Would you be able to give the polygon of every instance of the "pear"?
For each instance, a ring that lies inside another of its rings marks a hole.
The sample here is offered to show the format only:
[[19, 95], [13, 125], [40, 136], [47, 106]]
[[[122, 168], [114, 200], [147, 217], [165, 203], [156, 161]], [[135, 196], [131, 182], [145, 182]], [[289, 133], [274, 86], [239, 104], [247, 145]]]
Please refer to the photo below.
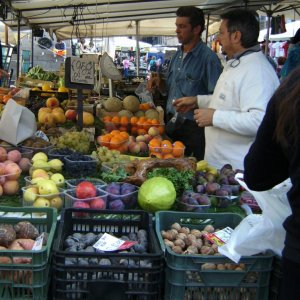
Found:
[[38, 188], [35, 186], [31, 187], [26, 188], [26, 189], [23, 194], [23, 198], [26, 202], [30, 202], [32, 203], [37, 199], [38, 195]]
[[61, 197], [58, 196], [53, 198], [50, 201], [50, 206], [56, 208], [58, 210], [60, 210], [61, 209], [63, 205], [63, 201]]
[[31, 176], [32, 178], [33, 179], [37, 177], [41, 177], [45, 179], [49, 179], [49, 175], [48, 175], [47, 171], [46, 171], [43, 169], [34, 169], [32, 172]]
[[45, 179], [46, 180], [42, 180], [38, 181], [37, 185], [39, 190], [39, 194], [42, 195], [47, 195], [58, 194], [59, 192], [59, 191], [54, 181]]
[[40, 207], [38, 208], [45, 207], [50, 207], [50, 201], [47, 199], [42, 197], [38, 197], [40, 198], [37, 198], [33, 204], [34, 207]]
[[50, 165], [50, 169], [53, 171], [57, 172], [61, 172], [62, 170], [63, 162], [58, 159], [53, 159], [49, 161], [48, 164]]
[[44, 180], [46, 179], [42, 177], [37, 177], [32, 179], [31, 179], [30, 183], [33, 185], [36, 185], [39, 181]]
[[57, 187], [63, 188], [61, 187], [63, 187], [65, 183], [65, 179], [63, 175], [58, 173], [56, 173], [52, 175], [50, 179], [56, 183]]
[[46, 171], [50, 171], [51, 168], [48, 162], [41, 160], [36, 160], [35, 162], [34, 160], [33, 167], [35, 169], [42, 169]]
[[48, 160], [48, 156], [46, 154], [42, 152], [39, 152], [35, 154], [34, 155], [31, 160], [33, 162], [38, 161], [36, 160], [41, 160], [45, 162], [49, 161]]

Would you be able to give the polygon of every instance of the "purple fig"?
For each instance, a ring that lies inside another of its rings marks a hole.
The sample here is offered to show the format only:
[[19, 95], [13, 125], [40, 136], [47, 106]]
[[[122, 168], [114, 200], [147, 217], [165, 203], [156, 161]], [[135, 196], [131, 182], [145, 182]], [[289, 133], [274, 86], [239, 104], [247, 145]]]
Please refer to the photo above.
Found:
[[228, 175], [228, 181], [230, 185], [238, 185], [239, 184], [235, 179], [234, 175], [230, 175], [229, 177]]
[[193, 205], [199, 205], [199, 204], [195, 198], [189, 198], [188, 203], [186, 204]]
[[221, 184], [221, 189], [226, 190], [230, 196], [232, 193], [232, 188], [233, 186], [227, 184], [223, 184], [222, 186]]
[[221, 175], [219, 181], [220, 184], [228, 185], [229, 184], [227, 176], [223, 175]]
[[206, 189], [206, 193], [209, 194], [215, 194], [216, 190], [220, 188], [220, 185], [219, 184], [214, 182], [215, 183], [212, 183], [208, 182], [205, 187]]
[[205, 179], [208, 180], [206, 181], [212, 183], [216, 181], [216, 177], [212, 174], [210, 173], [206, 173], [205, 175]]
[[210, 205], [210, 200], [208, 196], [203, 194], [204, 195], [198, 195], [197, 200], [198, 204], [203, 205]]
[[224, 188], [219, 188], [221, 189], [217, 189], [215, 193], [216, 196], [222, 197], [226, 197], [230, 196], [231, 192], [229, 194], [228, 190], [227, 190]]
[[137, 189], [136, 188], [134, 185], [127, 183], [123, 183], [121, 186], [120, 193], [121, 195], [125, 195], [133, 192]]
[[206, 191], [205, 186], [200, 184], [196, 186], [196, 191], [199, 193], [205, 193]]
[[123, 202], [120, 200], [113, 200], [115, 201], [111, 201], [109, 204], [109, 209], [114, 210], [124, 210], [125, 207]]
[[108, 184], [106, 188], [106, 192], [111, 193], [109, 194], [119, 195], [120, 193], [120, 184], [115, 183], [112, 183]]

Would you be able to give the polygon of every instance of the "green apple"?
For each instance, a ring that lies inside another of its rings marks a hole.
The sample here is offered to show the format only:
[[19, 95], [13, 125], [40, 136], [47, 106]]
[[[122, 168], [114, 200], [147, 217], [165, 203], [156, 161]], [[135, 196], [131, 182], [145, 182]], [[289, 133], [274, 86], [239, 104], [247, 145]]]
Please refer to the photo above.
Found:
[[29, 187], [24, 191], [23, 198], [26, 202], [32, 202], [32, 203], [37, 199], [38, 195], [38, 188], [35, 186], [31, 187]]
[[45, 162], [49, 161], [48, 160], [48, 158], [46, 154], [42, 152], [39, 152], [35, 154], [34, 155], [31, 160], [33, 162], [38, 161], [36, 160], [41, 160]]
[[58, 196], [53, 198], [50, 201], [50, 206], [56, 208], [58, 210], [60, 210], [61, 209], [63, 205], [63, 201], [61, 197]]
[[58, 173], [54, 174], [53, 174], [50, 179], [56, 183], [57, 187], [63, 187], [65, 182], [64, 176], [62, 174]]
[[40, 207], [38, 208], [45, 207], [50, 207], [50, 201], [47, 199], [42, 197], [38, 197], [40, 198], [37, 198], [33, 204], [34, 207]]
[[39, 190], [39, 194], [42, 195], [47, 195], [58, 194], [59, 192], [59, 191], [54, 181], [45, 179], [46, 180], [42, 180], [38, 181], [37, 185]]
[[53, 159], [48, 162], [48, 163], [50, 166], [51, 170], [52, 170], [56, 172], [61, 172], [62, 170], [63, 162], [58, 159]]
[[39, 177], [43, 177], [45, 179], [49, 179], [49, 175], [48, 175], [47, 171], [46, 171], [43, 169], [34, 169], [32, 172], [32, 173], [31, 177], [34, 178]]

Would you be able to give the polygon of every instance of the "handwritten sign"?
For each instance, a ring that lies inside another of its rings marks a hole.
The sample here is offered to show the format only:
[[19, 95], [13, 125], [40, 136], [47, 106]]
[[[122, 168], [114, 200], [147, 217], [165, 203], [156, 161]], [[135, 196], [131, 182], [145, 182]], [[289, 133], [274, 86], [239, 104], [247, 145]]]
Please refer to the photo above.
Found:
[[70, 81], [74, 83], [85, 84], [94, 84], [94, 66], [93, 62], [86, 59], [74, 57], [71, 57], [71, 58]]

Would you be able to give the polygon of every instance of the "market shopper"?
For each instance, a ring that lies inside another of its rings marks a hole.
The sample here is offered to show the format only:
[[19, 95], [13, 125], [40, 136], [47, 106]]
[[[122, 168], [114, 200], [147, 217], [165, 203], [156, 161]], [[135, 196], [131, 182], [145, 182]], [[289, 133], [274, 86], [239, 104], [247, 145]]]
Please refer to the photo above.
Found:
[[235, 168], [242, 169], [244, 158], [254, 140], [258, 128], [263, 118], [267, 104], [279, 83], [276, 73], [274, 69], [261, 51], [257, 41], [259, 33], [259, 23], [255, 15], [249, 11], [243, 10], [233, 10], [221, 15], [222, 19], [218, 38], [222, 46], [222, 50], [226, 52], [228, 60], [223, 72], [218, 81], [213, 95], [200, 95], [192, 97], [185, 97], [177, 99], [173, 104], [177, 111], [184, 112], [197, 108], [194, 112], [194, 118], [199, 127], [205, 127], [206, 144], [205, 153], [205, 158], [210, 164], [219, 168], [225, 164], [230, 163]]
[[125, 57], [125, 58], [122, 63], [123, 64], [124, 76], [125, 80], [128, 80], [129, 74], [129, 65], [130, 63], [128, 57]]
[[291, 40], [290, 46], [288, 51], [288, 55], [286, 60], [281, 70], [281, 80], [282, 80], [287, 77], [290, 73], [292, 71], [296, 68], [300, 66], [300, 28], [299, 28], [294, 36]]
[[[213, 93], [217, 81], [222, 71], [222, 67], [220, 61], [217, 56], [201, 39], [201, 35], [205, 27], [204, 13], [201, 9], [191, 6], [185, 6], [178, 9], [176, 13], [176, 31], [178, 40], [181, 44], [180, 48], [173, 56], [169, 65], [165, 80], [163, 80], [161, 76], [152, 78], [148, 81], [148, 88], [154, 93], [157, 89], [163, 94], [167, 94], [167, 100], [166, 109], [167, 121], [173, 118], [176, 112], [172, 103], [173, 100], [181, 97], [188, 96], [204, 95]], [[167, 132], [172, 140], [178, 140], [183, 142], [186, 147], [185, 154], [195, 156], [198, 160], [203, 159], [204, 155], [205, 141], [203, 128], [198, 127], [194, 119], [192, 111], [185, 113], [181, 113], [177, 120], [182, 120], [176, 123], [176, 129], [173, 133]]]
[[300, 183], [299, 179], [300, 159], [300, 121], [299, 117], [300, 111], [300, 66], [289, 75], [274, 94], [269, 103], [263, 120], [258, 130], [256, 138], [245, 158], [244, 165], [245, 172], [244, 179], [249, 188], [253, 190], [260, 191], [268, 190], [288, 178], [291, 179], [292, 187], [287, 194], [292, 211], [292, 215], [287, 218], [283, 224], [286, 232], [285, 246], [282, 255], [282, 270], [283, 274], [282, 278], [281, 295], [280, 299], [285, 300], [298, 300], [300, 292], [300, 208]]

